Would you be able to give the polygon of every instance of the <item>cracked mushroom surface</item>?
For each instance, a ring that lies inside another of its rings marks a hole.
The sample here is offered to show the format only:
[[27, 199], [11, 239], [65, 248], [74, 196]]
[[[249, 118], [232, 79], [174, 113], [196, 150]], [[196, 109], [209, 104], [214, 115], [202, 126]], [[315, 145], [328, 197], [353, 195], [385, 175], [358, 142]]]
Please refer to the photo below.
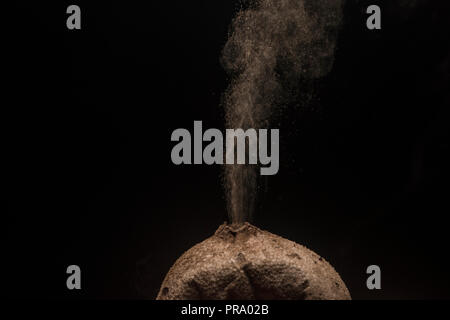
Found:
[[198, 244], [187, 251], [176, 261], [167, 274], [158, 293], [157, 300], [246, 300], [261, 299], [304, 300], [351, 300], [350, 293], [339, 275], [330, 264], [321, 257], [305, 247], [294, 242], [260, 229], [248, 223], [240, 225], [232, 225], [224, 224], [219, 227], [213, 236]]

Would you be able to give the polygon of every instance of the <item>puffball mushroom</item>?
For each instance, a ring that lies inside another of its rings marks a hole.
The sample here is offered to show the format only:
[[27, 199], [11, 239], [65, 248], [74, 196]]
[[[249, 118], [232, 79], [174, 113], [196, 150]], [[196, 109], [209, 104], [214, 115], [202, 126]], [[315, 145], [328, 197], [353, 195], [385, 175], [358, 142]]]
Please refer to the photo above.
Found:
[[329, 263], [315, 253], [301, 245], [260, 229], [248, 223], [237, 225], [229, 225], [225, 223], [219, 227], [213, 236], [196, 245], [183, 254], [170, 269], [165, 277], [156, 300], [242, 300], [265, 299], [300, 300], [351, 300], [350, 293], [339, 275]]

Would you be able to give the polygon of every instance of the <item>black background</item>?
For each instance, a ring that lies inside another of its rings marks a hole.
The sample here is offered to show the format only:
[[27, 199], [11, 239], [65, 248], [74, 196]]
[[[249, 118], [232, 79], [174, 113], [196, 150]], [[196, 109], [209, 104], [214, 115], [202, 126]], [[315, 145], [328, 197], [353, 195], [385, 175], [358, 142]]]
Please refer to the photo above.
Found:
[[[2, 111], [4, 164], [7, 205], [6, 251], [2, 255], [3, 272], [2, 293], [9, 297], [48, 298], [154, 298], [169, 267], [187, 249], [211, 235], [227, 217], [219, 166], [174, 166], [170, 159], [172, 130], [180, 127], [192, 130], [193, 120], [202, 120], [204, 128], [224, 126], [221, 98], [228, 81], [219, 59], [227, 37], [228, 25], [239, 7], [238, 1], [192, 1], [135, 3], [114, 1], [92, 3], [78, 1], [82, 11], [82, 30], [66, 29], [67, 3], [51, 4], [21, 2], [8, 12], [7, 81]], [[401, 1], [348, 1], [346, 5], [334, 67], [328, 76], [307, 86], [313, 88], [311, 100], [295, 103], [276, 123], [281, 132], [281, 166], [278, 175], [267, 179], [253, 224], [306, 246], [326, 258], [342, 276], [354, 299], [450, 298], [447, 220], [449, 209], [449, 52], [450, 26], [448, 1], [415, 1], [417, 7], [400, 6]], [[369, 31], [365, 26], [367, 5], [379, 3], [382, 9], [382, 31]], [[66, 287], [66, 267], [72, 263], [82, 267], [82, 291], [69, 291]], [[369, 291], [366, 287], [366, 268], [375, 263], [382, 269], [382, 290]]]

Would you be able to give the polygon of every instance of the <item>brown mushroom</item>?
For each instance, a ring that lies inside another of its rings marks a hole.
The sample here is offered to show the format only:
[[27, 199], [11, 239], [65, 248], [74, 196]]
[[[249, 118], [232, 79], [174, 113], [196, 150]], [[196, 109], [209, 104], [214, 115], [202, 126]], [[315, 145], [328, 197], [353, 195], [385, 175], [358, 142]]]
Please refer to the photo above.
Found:
[[350, 294], [343, 281], [331, 265], [318, 255], [303, 246], [258, 228], [248, 223], [238, 225], [222, 224], [213, 236], [196, 245], [183, 254], [170, 269], [163, 282], [156, 300], [180, 300], [202, 299], [220, 300], [225, 299], [242, 300], [265, 299], [306, 300], [351, 300]]

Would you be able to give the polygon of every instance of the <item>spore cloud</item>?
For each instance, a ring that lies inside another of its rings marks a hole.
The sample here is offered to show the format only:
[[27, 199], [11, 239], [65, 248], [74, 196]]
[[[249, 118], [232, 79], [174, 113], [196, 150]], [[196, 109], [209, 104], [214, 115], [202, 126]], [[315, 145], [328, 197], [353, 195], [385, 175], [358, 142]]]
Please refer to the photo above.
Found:
[[[319, 78], [327, 74], [333, 65], [337, 34], [342, 18], [343, 0], [251, 0], [242, 2], [242, 9], [237, 13], [230, 26], [229, 37], [222, 54], [222, 64], [230, 76], [231, 82], [224, 96], [227, 128], [257, 129], [270, 127], [271, 117], [281, 108], [280, 97], [292, 94], [292, 91], [301, 91], [300, 80]], [[225, 166], [225, 187], [227, 195], [228, 212], [231, 223], [239, 224], [249, 220], [255, 209], [258, 179], [257, 169], [255, 165], [235, 165]], [[283, 134], [280, 129], [280, 138]]]

